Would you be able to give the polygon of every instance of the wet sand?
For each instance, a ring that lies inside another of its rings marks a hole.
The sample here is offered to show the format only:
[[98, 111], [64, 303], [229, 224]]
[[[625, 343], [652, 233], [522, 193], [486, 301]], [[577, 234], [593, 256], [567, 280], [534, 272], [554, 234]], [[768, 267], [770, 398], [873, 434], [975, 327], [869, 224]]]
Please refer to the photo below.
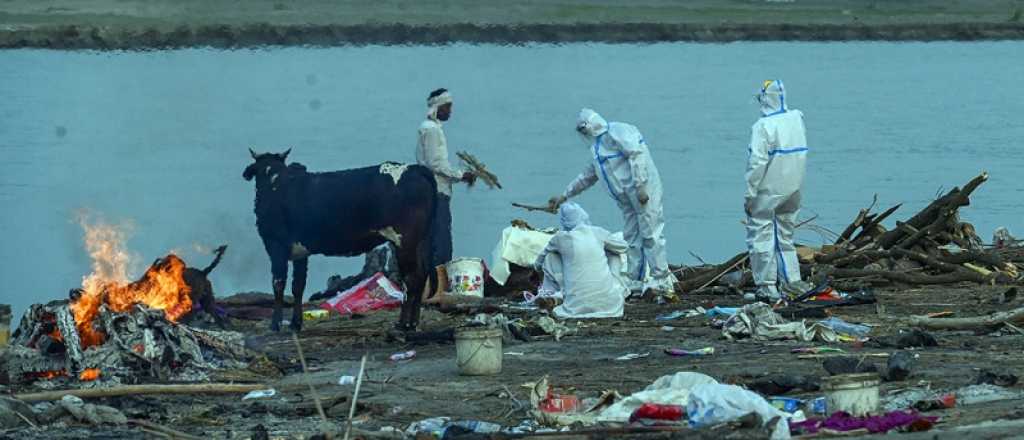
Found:
[[521, 43], [606, 42], [621, 43], [675, 41], [723, 42], [747, 40], [837, 41], [866, 40], [890, 40], [907, 41], [1024, 39], [1024, 2], [987, 0], [954, 3], [931, 0], [883, 2], [855, 0], [770, 1], [754, 2], [700, 0], [687, 2], [652, 0], [630, 2], [567, 0], [546, 2], [527, 0], [500, 2], [447, 1], [387, 2], [309, 0], [299, 3], [272, 0], [148, 2], [140, 0], [64, 0], [44, 1], [10, 0], [0, 4], [0, 48], [33, 47], [63, 49], [144, 49], [204, 46], [221, 47], [251, 47], [269, 45], [434, 44], [457, 42], [515, 44]]

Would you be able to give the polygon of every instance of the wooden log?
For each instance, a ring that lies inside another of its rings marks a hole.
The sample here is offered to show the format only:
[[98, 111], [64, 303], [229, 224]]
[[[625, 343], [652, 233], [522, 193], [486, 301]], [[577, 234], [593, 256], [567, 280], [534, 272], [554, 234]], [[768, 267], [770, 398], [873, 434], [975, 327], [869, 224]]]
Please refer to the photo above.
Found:
[[207, 384], [163, 384], [129, 385], [106, 388], [93, 388], [47, 391], [43, 392], [18, 394], [13, 397], [26, 402], [33, 402], [58, 400], [67, 395], [71, 395], [81, 398], [114, 397], [130, 395], [159, 394], [227, 394], [246, 393], [256, 390], [269, 388], [264, 384], [244, 384], [211, 383]]
[[[983, 172], [966, 184], [963, 189], [955, 188], [945, 195], [934, 201], [916, 214], [905, 223], [919, 229], [923, 228], [934, 223], [942, 210], [954, 211], [963, 206], [969, 205], [969, 195], [988, 179], [988, 172]], [[882, 235], [878, 240], [879, 244], [885, 249], [890, 248], [906, 235], [897, 228]]]
[[714, 270], [705, 271], [698, 275], [690, 277], [680, 281], [676, 286], [677, 290], [683, 292], [690, 292], [702, 286], [706, 286], [707, 283], [720, 277], [730, 270], [738, 266], [744, 260], [748, 257], [747, 251], [736, 255], [721, 265], [716, 266]]
[[857, 216], [852, 223], [845, 228], [835, 243], [837, 245], [841, 245], [849, 241], [853, 233], [866, 221], [869, 214], [877, 202], [878, 195], [875, 193], [872, 203], [866, 208], [860, 210]]
[[128, 421], [130, 424], [138, 426], [150, 432], [164, 436], [171, 439], [196, 440], [207, 440], [203, 437], [199, 437], [147, 421], [138, 419], [132, 419]]
[[946, 273], [938, 275], [932, 275], [908, 272], [904, 272], [881, 270], [854, 269], [842, 268], [835, 268], [825, 273], [836, 279], [856, 278], [867, 277], [878, 277], [886, 279], [892, 282], [914, 285], [928, 285], [951, 284], [962, 282], [974, 281], [975, 276], [969, 275], [965, 277], [964, 272], [958, 272]]
[[931, 330], [969, 330], [981, 328], [998, 327], [1005, 323], [1018, 324], [1024, 324], [1024, 307], [1020, 307], [1012, 310], [994, 313], [989, 315], [972, 317], [958, 318], [933, 318], [925, 316], [912, 316], [907, 321], [908, 325]]
[[852, 241], [854, 243], [860, 243], [865, 241], [869, 238], [873, 240], [874, 238], [872, 234], [877, 226], [878, 227], [882, 221], [886, 219], [899, 209], [902, 205], [902, 203], [889, 208], [885, 211], [869, 220], [863, 225], [862, 230]]

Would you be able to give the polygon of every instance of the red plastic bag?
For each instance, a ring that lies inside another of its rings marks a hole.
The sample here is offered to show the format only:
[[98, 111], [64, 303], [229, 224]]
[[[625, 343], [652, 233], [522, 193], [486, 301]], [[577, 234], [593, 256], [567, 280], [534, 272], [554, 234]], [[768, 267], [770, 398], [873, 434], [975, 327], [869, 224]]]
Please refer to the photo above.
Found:
[[322, 303], [320, 307], [329, 310], [333, 310], [343, 315], [350, 314], [361, 314], [377, 310], [398, 308], [404, 300], [405, 296], [401, 289], [379, 272], [349, 289]]
[[682, 406], [661, 404], [645, 403], [635, 410], [630, 417], [629, 422], [633, 423], [640, 419], [678, 421], [682, 419], [684, 414], [684, 410]]

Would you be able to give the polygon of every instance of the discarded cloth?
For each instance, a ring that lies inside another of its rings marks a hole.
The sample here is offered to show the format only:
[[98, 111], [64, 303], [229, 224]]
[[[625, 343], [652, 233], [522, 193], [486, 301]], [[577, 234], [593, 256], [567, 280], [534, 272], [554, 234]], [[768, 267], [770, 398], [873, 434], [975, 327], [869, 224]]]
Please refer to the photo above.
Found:
[[687, 405], [687, 414], [691, 425], [695, 427], [704, 427], [737, 419], [753, 412], [758, 413], [765, 427], [774, 420], [771, 439], [790, 439], [790, 430], [787, 418], [790, 415], [776, 408], [761, 396], [753, 392], [734, 385], [713, 383], [694, 386], [691, 391]]
[[816, 340], [829, 343], [840, 341], [840, 335], [833, 330], [819, 323], [807, 327], [803, 321], [789, 322], [773, 311], [770, 305], [763, 303], [753, 303], [745, 306], [728, 319], [725, 323], [722, 330], [724, 337], [730, 340], [749, 338], [760, 341], [769, 340], [790, 340], [811, 341]]
[[603, 410], [598, 417], [599, 421], [620, 422], [627, 422], [634, 411], [642, 405], [646, 403], [678, 405], [682, 406], [687, 404], [692, 389], [698, 385], [719, 383], [713, 378], [700, 373], [690, 372], [680, 372], [673, 375], [663, 376], [641, 391], [626, 397]]
[[553, 233], [527, 229], [513, 226], [509, 226], [503, 230], [502, 237], [492, 254], [492, 262], [490, 266], [491, 278], [501, 285], [505, 284], [510, 274], [510, 263], [525, 267], [532, 267], [537, 258], [547, 245], [549, 240], [553, 237]]
[[937, 421], [938, 417], [923, 416], [913, 411], [895, 411], [879, 416], [855, 417], [845, 412], [837, 411], [826, 419], [811, 419], [801, 422], [789, 424], [793, 434], [814, 434], [823, 429], [844, 432], [862, 429], [874, 434], [887, 432], [893, 429], [900, 428], [925, 421], [928, 428]]

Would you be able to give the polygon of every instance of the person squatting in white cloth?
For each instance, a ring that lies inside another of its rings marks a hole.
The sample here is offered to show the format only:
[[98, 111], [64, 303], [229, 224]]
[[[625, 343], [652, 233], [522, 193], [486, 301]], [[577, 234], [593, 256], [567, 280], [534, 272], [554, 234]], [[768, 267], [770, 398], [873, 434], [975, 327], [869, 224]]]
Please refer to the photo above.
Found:
[[645, 270], [649, 269], [653, 284], [649, 287], [660, 292], [673, 292], [675, 280], [669, 269], [664, 234], [664, 217], [662, 203], [662, 185], [659, 173], [642, 135], [635, 126], [620, 122], [608, 122], [595, 111], [585, 108], [579, 114], [576, 129], [590, 148], [591, 161], [584, 170], [568, 187], [562, 195], [554, 197], [548, 202], [552, 206], [556, 206], [584, 191], [599, 181], [603, 181], [609, 193], [619, 206], [624, 218], [623, 235], [629, 245], [627, 273], [631, 292], [640, 292], [644, 290]]
[[620, 276], [620, 255], [627, 251], [627, 243], [612, 236], [610, 232], [600, 227], [590, 225], [588, 214], [576, 203], [569, 202], [561, 205], [559, 215], [561, 230], [554, 235], [536, 261], [535, 268], [545, 274], [538, 296], [557, 296], [558, 291], [562, 293], [563, 303], [554, 309], [555, 315], [561, 318], [595, 318], [618, 317], [623, 316], [624, 300], [630, 293]]
[[778, 299], [780, 295], [778, 288], [780, 283], [787, 290], [805, 291], [810, 289], [809, 284], [802, 282], [799, 263], [793, 241], [794, 231], [801, 201], [801, 189], [804, 181], [808, 149], [802, 111], [787, 108], [783, 83], [779, 80], [767, 80], [755, 98], [760, 104], [761, 118], [753, 124], [746, 178], [745, 211], [747, 215], [747, 242], [752, 273], [758, 289], [756, 295], [761, 299]]

